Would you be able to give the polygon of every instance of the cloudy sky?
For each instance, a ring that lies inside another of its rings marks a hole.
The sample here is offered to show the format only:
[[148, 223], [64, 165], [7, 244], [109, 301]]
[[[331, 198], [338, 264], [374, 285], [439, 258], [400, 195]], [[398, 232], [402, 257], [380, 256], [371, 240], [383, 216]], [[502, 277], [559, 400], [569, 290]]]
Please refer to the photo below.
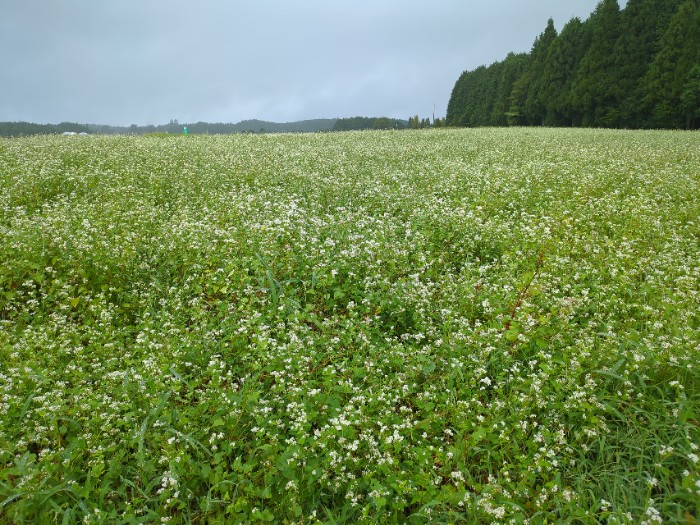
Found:
[[451, 91], [461, 71], [503, 59], [509, 51], [528, 51], [537, 35], [543, 31], [550, 16], [558, 30], [572, 17], [588, 18], [598, 0], [109, 0], [0, 0], [0, 121], [27, 121], [43, 123], [73, 122], [118, 125], [167, 123], [171, 119], [187, 122], [234, 122], [254, 118], [279, 122], [316, 118], [379, 116], [402, 118], [415, 114], [431, 116], [434, 104], [436, 116], [444, 116]]

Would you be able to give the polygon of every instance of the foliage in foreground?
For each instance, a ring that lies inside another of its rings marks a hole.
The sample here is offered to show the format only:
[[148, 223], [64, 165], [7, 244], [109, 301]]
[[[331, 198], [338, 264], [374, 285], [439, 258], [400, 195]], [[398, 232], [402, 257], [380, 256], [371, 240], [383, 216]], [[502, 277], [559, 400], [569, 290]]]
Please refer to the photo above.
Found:
[[403, 522], [408, 523], [695, 523], [700, 515], [698, 352], [700, 348], [700, 136], [691, 133], [512, 129], [305, 135], [158, 138], [110, 137], [41, 137], [0, 141], [0, 366], [0, 520], [7, 522], [219, 523], [269, 521], [293, 523]]

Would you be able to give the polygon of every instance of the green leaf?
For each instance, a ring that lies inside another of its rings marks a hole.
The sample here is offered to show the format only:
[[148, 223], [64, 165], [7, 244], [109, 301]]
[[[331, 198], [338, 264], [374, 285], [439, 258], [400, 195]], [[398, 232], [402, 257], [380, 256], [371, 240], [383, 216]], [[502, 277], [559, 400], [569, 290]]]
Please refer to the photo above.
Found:
[[265, 509], [261, 511], [257, 510], [251, 514], [252, 518], [258, 521], [269, 522], [273, 522], [275, 518], [273, 513], [269, 509]]
[[476, 431], [472, 433], [471, 438], [474, 444], [481, 442], [486, 436], [488, 432], [484, 429], [480, 427]]
[[99, 478], [102, 473], [104, 472], [105, 468], [104, 461], [99, 461], [93, 465], [91, 471], [93, 477], [98, 478]]
[[520, 333], [516, 328], [511, 328], [505, 333], [505, 337], [507, 341], [511, 342], [515, 341], [518, 337]]
[[435, 370], [436, 366], [435, 362], [431, 360], [428, 364], [423, 367], [422, 372], [422, 373], [426, 375], [431, 373]]

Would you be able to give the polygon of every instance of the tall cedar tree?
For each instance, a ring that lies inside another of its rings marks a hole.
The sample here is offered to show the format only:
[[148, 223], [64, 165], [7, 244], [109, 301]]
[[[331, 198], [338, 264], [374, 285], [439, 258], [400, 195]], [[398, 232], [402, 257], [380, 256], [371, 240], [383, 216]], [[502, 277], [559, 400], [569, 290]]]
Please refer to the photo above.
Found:
[[469, 127], [476, 126], [485, 126], [494, 124], [491, 119], [501, 77], [501, 71], [503, 67], [503, 62], [497, 62], [488, 67], [482, 66], [473, 71], [466, 71], [461, 75], [454, 88], [447, 109], [447, 125], [465, 126]]
[[591, 18], [592, 28], [592, 39], [591, 44], [580, 64], [574, 89], [574, 96], [582, 115], [582, 125], [587, 126], [596, 126], [615, 127], [620, 124], [621, 116], [617, 108], [619, 101], [619, 90], [615, 84], [615, 77], [612, 51], [620, 33], [620, 10], [617, 0], [603, 0], [598, 5]]
[[532, 125], [543, 125], [546, 116], [545, 109], [545, 105], [546, 101], [549, 96], [549, 87], [545, 84], [543, 76], [549, 51], [557, 37], [557, 33], [554, 24], [553, 19], [549, 18], [545, 31], [538, 36], [533, 45], [531, 52], [531, 57], [527, 95], [524, 106], [524, 111], [526, 122]]
[[649, 69], [645, 82], [646, 92], [645, 102], [651, 107], [651, 113], [654, 125], [659, 127], [682, 128], [691, 128], [694, 123], [697, 106], [693, 107], [694, 93], [697, 88], [697, 75], [695, 67], [700, 64], [700, 8], [698, 0], [686, 0], [678, 8], [661, 40], [661, 47]]
[[698, 59], [690, 72], [687, 80], [684, 86], [684, 90], [681, 96], [681, 108], [684, 112], [686, 116], [686, 129], [696, 129], [700, 116], [700, 64]]
[[523, 74], [529, 63], [529, 55], [524, 53], [518, 54], [510, 53], [503, 63], [500, 81], [493, 108], [492, 114], [490, 120], [493, 125], [500, 126], [511, 124], [510, 119], [514, 116], [511, 112], [510, 97], [514, 84]]
[[542, 82], [546, 89], [547, 96], [544, 102], [545, 110], [545, 125], [552, 126], [575, 126], [580, 124], [581, 114], [577, 110], [573, 98], [572, 89], [581, 60], [590, 46], [591, 38], [590, 24], [581, 22], [579, 18], [573, 18], [564, 27], [559, 36], [551, 45], [544, 68]]
[[644, 77], [658, 50], [658, 43], [664, 32], [659, 28], [666, 28], [671, 17], [682, 0], [629, 0], [622, 14], [622, 31], [613, 51], [613, 83], [615, 87], [622, 121], [628, 127], [645, 127], [650, 124], [648, 114], [639, 102], [644, 96]]
[[526, 118], [524, 113], [524, 109], [527, 99], [531, 77], [531, 69], [529, 65], [531, 61], [531, 55], [528, 54], [525, 66], [523, 72], [520, 76], [513, 84], [509, 99], [509, 103], [510, 107], [507, 115], [508, 121], [510, 125], [522, 125], [526, 124]]
[[447, 124], [450, 126], [464, 126], [462, 120], [462, 116], [465, 110], [469, 97], [464, 85], [467, 81], [468, 76], [473, 75], [475, 72], [464, 71], [460, 76], [454, 86], [447, 106], [446, 116]]

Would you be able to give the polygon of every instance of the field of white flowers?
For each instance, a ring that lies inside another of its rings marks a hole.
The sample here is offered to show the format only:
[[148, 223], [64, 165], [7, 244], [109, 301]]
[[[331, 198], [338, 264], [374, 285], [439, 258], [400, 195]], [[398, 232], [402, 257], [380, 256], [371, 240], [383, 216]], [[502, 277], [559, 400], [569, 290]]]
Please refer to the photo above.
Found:
[[268, 521], [280, 523], [697, 523], [700, 516], [700, 137], [697, 133], [527, 129], [477, 129], [330, 134], [161, 137], [43, 137], [0, 140], [0, 523], [226, 523]]

